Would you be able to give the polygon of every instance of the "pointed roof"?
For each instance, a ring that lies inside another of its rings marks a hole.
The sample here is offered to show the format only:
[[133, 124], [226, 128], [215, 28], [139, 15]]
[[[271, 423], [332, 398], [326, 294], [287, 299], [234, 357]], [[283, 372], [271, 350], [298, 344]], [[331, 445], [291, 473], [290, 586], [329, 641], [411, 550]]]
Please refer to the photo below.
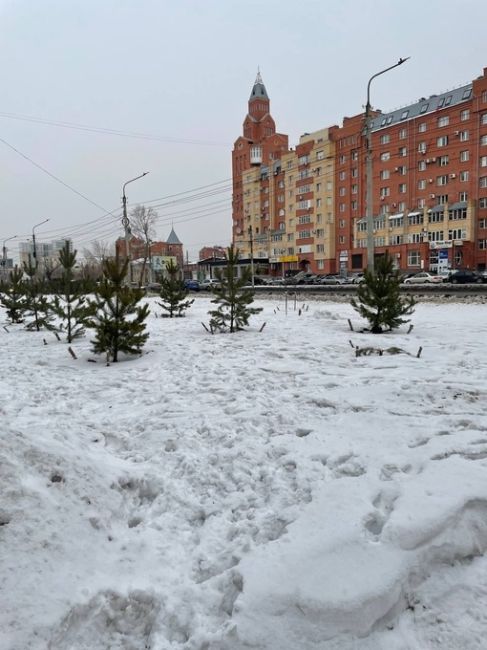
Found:
[[269, 98], [260, 73], [260, 69], [259, 68], [257, 74], [252, 91], [249, 100], [250, 101], [254, 99], [265, 99], [269, 100]]
[[174, 230], [174, 228], [172, 228], [166, 243], [171, 244], [180, 244], [182, 243], [177, 236]]

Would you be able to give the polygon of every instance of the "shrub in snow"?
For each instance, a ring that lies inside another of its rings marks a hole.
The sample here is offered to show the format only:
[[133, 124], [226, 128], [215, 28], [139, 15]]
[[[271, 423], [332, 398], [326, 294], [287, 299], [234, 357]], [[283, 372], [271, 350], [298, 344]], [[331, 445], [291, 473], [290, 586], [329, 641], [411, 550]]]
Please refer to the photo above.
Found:
[[24, 263], [24, 271], [28, 278], [23, 285], [25, 297], [25, 309], [24, 311], [26, 318], [31, 320], [26, 320], [26, 329], [39, 331], [44, 328], [52, 331], [56, 329], [52, 322], [53, 319], [52, 306], [46, 295], [46, 288], [45, 281], [41, 278], [37, 272], [37, 263], [33, 264], [30, 255], [28, 263]]
[[0, 296], [0, 303], [6, 310], [7, 316], [11, 323], [19, 323], [23, 322], [23, 316], [25, 309], [25, 291], [23, 281], [23, 271], [16, 266], [15, 269], [9, 273], [9, 283], [7, 289]]
[[132, 355], [140, 353], [148, 337], [145, 321], [149, 313], [148, 305], [138, 305], [144, 294], [142, 290], [129, 287], [124, 284], [128, 266], [128, 260], [122, 263], [117, 256], [113, 259], [105, 260], [103, 264], [103, 279], [96, 291], [94, 300], [88, 301], [94, 312], [94, 316], [87, 324], [95, 330], [96, 335], [93, 341], [93, 351], [97, 354], [106, 354], [107, 362], [117, 362], [120, 352]]
[[161, 306], [166, 313], [163, 313], [163, 316], [174, 317], [181, 317], [185, 315], [184, 311], [190, 307], [193, 303], [195, 299], [186, 300], [189, 292], [184, 286], [184, 284], [179, 278], [179, 268], [171, 259], [166, 265], [166, 269], [167, 275], [161, 279], [161, 284], [160, 295], [162, 302], [156, 303]]
[[71, 252], [69, 248], [69, 242], [66, 242], [64, 248], [59, 253], [59, 259], [62, 270], [62, 275], [60, 281], [61, 291], [55, 296], [52, 308], [54, 313], [61, 321], [61, 330], [66, 331], [66, 339], [68, 343], [81, 336], [85, 333], [85, 328], [89, 325], [90, 317], [94, 315], [94, 306], [89, 304], [79, 281], [74, 280], [74, 269], [76, 261], [76, 251]]
[[400, 293], [400, 285], [401, 281], [399, 271], [393, 268], [393, 260], [387, 252], [376, 263], [375, 273], [365, 270], [364, 275], [364, 280], [359, 286], [357, 292], [357, 299], [352, 298], [351, 304], [355, 310], [359, 312], [361, 316], [368, 320], [370, 325], [370, 331], [374, 333], [381, 333], [384, 328], [392, 330], [409, 321], [402, 317], [414, 313], [415, 300], [411, 297], [402, 297]]
[[239, 253], [232, 245], [227, 250], [227, 264], [224, 269], [215, 271], [217, 278], [220, 282], [221, 286], [213, 290], [215, 297], [211, 302], [218, 305], [217, 309], [210, 311], [210, 326], [212, 330], [228, 331], [232, 333], [248, 326], [248, 321], [251, 315], [259, 313], [263, 308], [250, 307], [254, 299], [254, 291], [247, 286], [251, 283], [251, 272], [248, 266], [244, 268], [240, 277], [238, 277], [238, 267]]

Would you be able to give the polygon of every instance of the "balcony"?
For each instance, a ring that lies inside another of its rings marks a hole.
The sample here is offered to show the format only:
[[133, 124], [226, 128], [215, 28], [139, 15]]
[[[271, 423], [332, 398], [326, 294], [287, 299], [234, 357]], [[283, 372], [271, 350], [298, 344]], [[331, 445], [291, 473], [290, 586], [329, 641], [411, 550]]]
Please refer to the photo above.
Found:
[[258, 146], [252, 146], [250, 150], [250, 161], [251, 165], [258, 165], [262, 164], [262, 147]]

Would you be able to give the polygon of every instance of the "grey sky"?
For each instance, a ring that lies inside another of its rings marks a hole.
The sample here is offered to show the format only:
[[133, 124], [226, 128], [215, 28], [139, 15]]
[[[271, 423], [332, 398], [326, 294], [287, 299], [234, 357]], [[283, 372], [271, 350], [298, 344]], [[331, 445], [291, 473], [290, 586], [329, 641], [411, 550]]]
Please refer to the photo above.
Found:
[[[190, 191], [177, 199], [197, 194], [196, 188], [207, 186], [208, 197], [156, 208], [161, 216], [157, 224], [158, 238], [167, 239], [172, 223], [192, 258], [203, 245], [229, 245], [231, 229], [231, 147], [240, 132], [253, 82], [259, 65], [279, 132], [288, 133], [293, 146], [301, 133], [341, 122], [343, 116], [358, 113], [365, 102], [367, 78], [397, 61], [400, 57], [411, 56], [411, 61], [373, 82], [372, 105], [387, 110], [467, 82], [479, 75], [487, 63], [486, 43], [487, 3], [483, 0], [412, 0], [402, 3], [391, 0], [244, 0], [0, 0], [0, 80], [2, 89], [0, 115], [0, 241], [17, 234], [20, 238], [7, 244], [12, 255], [31, 234], [32, 226], [49, 217], [50, 222], [35, 232], [40, 240], [71, 236], [80, 251], [92, 239], [114, 240], [121, 232], [120, 222], [104, 215], [103, 208], [120, 216], [122, 183], [148, 169], [151, 174], [127, 187], [128, 202], [159, 206], [171, 195]], [[14, 119], [7, 114], [157, 136], [154, 140], [124, 137]], [[60, 184], [8, 147], [6, 142], [101, 207], [96, 207]]]

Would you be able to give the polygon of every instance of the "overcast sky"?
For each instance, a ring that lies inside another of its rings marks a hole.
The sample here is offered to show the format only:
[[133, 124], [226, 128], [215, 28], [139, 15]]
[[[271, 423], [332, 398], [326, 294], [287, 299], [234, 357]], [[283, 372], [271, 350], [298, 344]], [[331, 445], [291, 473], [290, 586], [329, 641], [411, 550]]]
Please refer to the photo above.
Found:
[[[409, 55], [412, 60], [374, 81], [371, 94], [372, 105], [385, 111], [468, 82], [480, 74], [487, 63], [486, 35], [487, 4], [486, 0], [411, 0], [404, 2], [377, 0], [176, 0], [0, 0], [0, 245], [13, 234], [19, 237], [7, 243], [9, 254], [15, 256], [19, 242], [30, 238], [34, 226], [48, 217], [50, 221], [35, 230], [40, 241], [71, 236], [80, 252], [92, 240], [114, 241], [122, 232], [120, 221], [122, 184], [146, 170], [151, 174], [127, 186], [129, 207], [141, 202], [158, 210], [157, 236], [165, 241], [172, 225], [192, 259], [203, 245], [229, 245], [231, 230], [231, 149], [241, 130], [258, 65], [271, 100], [271, 109], [278, 131], [289, 134], [293, 146], [301, 134], [341, 122], [344, 116], [359, 113], [365, 101], [369, 76]], [[151, 137], [129, 137], [134, 133]]]

